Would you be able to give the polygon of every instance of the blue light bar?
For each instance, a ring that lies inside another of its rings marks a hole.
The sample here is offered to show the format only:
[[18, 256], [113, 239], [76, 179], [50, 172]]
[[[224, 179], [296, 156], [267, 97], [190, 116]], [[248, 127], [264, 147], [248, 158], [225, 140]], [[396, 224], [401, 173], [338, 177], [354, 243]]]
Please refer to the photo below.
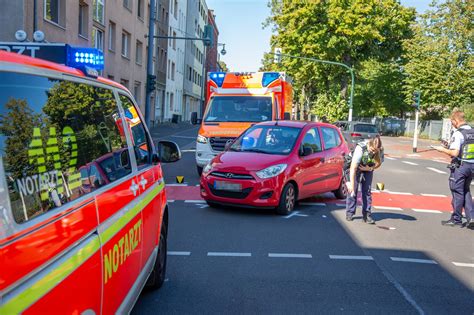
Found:
[[271, 83], [276, 80], [280, 77], [280, 73], [276, 72], [267, 72], [263, 74], [262, 81], [262, 86], [265, 87], [266, 87]]
[[66, 65], [75, 68], [80, 68], [87, 67], [92, 68], [98, 70], [102, 70], [104, 67], [104, 56], [102, 51], [98, 49], [94, 48], [80, 47], [76, 47], [68, 46], [68, 55]]
[[210, 72], [209, 74], [209, 78], [214, 82], [215, 82], [218, 87], [222, 87], [225, 77], [226, 74], [223, 72]]

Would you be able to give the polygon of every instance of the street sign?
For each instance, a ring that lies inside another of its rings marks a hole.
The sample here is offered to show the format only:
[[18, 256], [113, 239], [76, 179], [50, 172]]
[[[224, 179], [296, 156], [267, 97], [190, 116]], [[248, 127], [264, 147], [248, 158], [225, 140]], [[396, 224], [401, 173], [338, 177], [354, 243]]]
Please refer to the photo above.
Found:
[[16, 53], [27, 56], [46, 60], [54, 62], [60, 64], [66, 64], [67, 60], [67, 45], [59, 43], [59, 44], [44, 43], [14, 42], [0, 42], [0, 50]]
[[184, 176], [176, 176], [176, 181], [178, 184], [182, 184], [184, 181]]

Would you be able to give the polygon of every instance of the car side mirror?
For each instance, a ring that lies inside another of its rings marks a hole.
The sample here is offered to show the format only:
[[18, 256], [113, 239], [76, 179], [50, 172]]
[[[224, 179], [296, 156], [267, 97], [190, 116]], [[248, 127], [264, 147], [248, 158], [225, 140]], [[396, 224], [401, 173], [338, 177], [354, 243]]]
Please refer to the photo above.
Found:
[[234, 140], [228, 140], [225, 145], [224, 151], [225, 150], [226, 151], [234, 144]]
[[198, 115], [197, 117], [198, 113], [196, 112], [192, 112], [191, 115], [191, 123], [194, 125], [198, 124]]
[[291, 120], [291, 114], [289, 112], [285, 112], [284, 115], [284, 120]]
[[313, 154], [314, 152], [312, 148], [308, 146], [303, 146], [301, 153], [301, 156], [308, 156]]
[[172, 163], [177, 161], [181, 159], [181, 152], [178, 146], [175, 142], [169, 141], [159, 141], [157, 145], [157, 153], [158, 151], [157, 157], [152, 158], [154, 160], [157, 158], [159, 162], [166, 163]]

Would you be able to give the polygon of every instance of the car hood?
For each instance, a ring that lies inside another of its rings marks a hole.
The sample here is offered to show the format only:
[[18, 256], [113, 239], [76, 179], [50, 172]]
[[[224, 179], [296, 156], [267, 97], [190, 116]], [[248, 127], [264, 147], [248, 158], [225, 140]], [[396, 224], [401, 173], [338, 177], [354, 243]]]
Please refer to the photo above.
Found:
[[277, 164], [288, 164], [288, 156], [284, 155], [276, 155], [259, 153], [249, 152], [237, 152], [227, 151], [217, 156], [213, 161], [213, 171], [219, 171], [234, 172], [238, 173], [242, 172], [244, 173], [252, 171], [258, 171]]

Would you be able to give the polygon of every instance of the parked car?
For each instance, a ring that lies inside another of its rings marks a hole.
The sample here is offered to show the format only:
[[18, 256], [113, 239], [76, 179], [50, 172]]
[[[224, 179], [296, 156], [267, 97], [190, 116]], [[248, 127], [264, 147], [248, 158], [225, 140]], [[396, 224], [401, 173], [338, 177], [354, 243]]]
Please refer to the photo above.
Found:
[[225, 205], [252, 207], [276, 208], [277, 213], [284, 215], [293, 211], [296, 201], [327, 192], [333, 192], [337, 198], [343, 199], [346, 195], [343, 177], [344, 156], [350, 152], [340, 132], [335, 126], [329, 124], [291, 121], [272, 121], [256, 124], [248, 129], [225, 151], [216, 157], [204, 168], [201, 180], [201, 195], [210, 206]]
[[378, 135], [379, 135], [379, 131], [376, 125], [368, 123], [356, 121], [339, 121], [333, 124], [338, 127], [341, 131], [350, 149], [351, 149], [359, 142], [373, 138]]

